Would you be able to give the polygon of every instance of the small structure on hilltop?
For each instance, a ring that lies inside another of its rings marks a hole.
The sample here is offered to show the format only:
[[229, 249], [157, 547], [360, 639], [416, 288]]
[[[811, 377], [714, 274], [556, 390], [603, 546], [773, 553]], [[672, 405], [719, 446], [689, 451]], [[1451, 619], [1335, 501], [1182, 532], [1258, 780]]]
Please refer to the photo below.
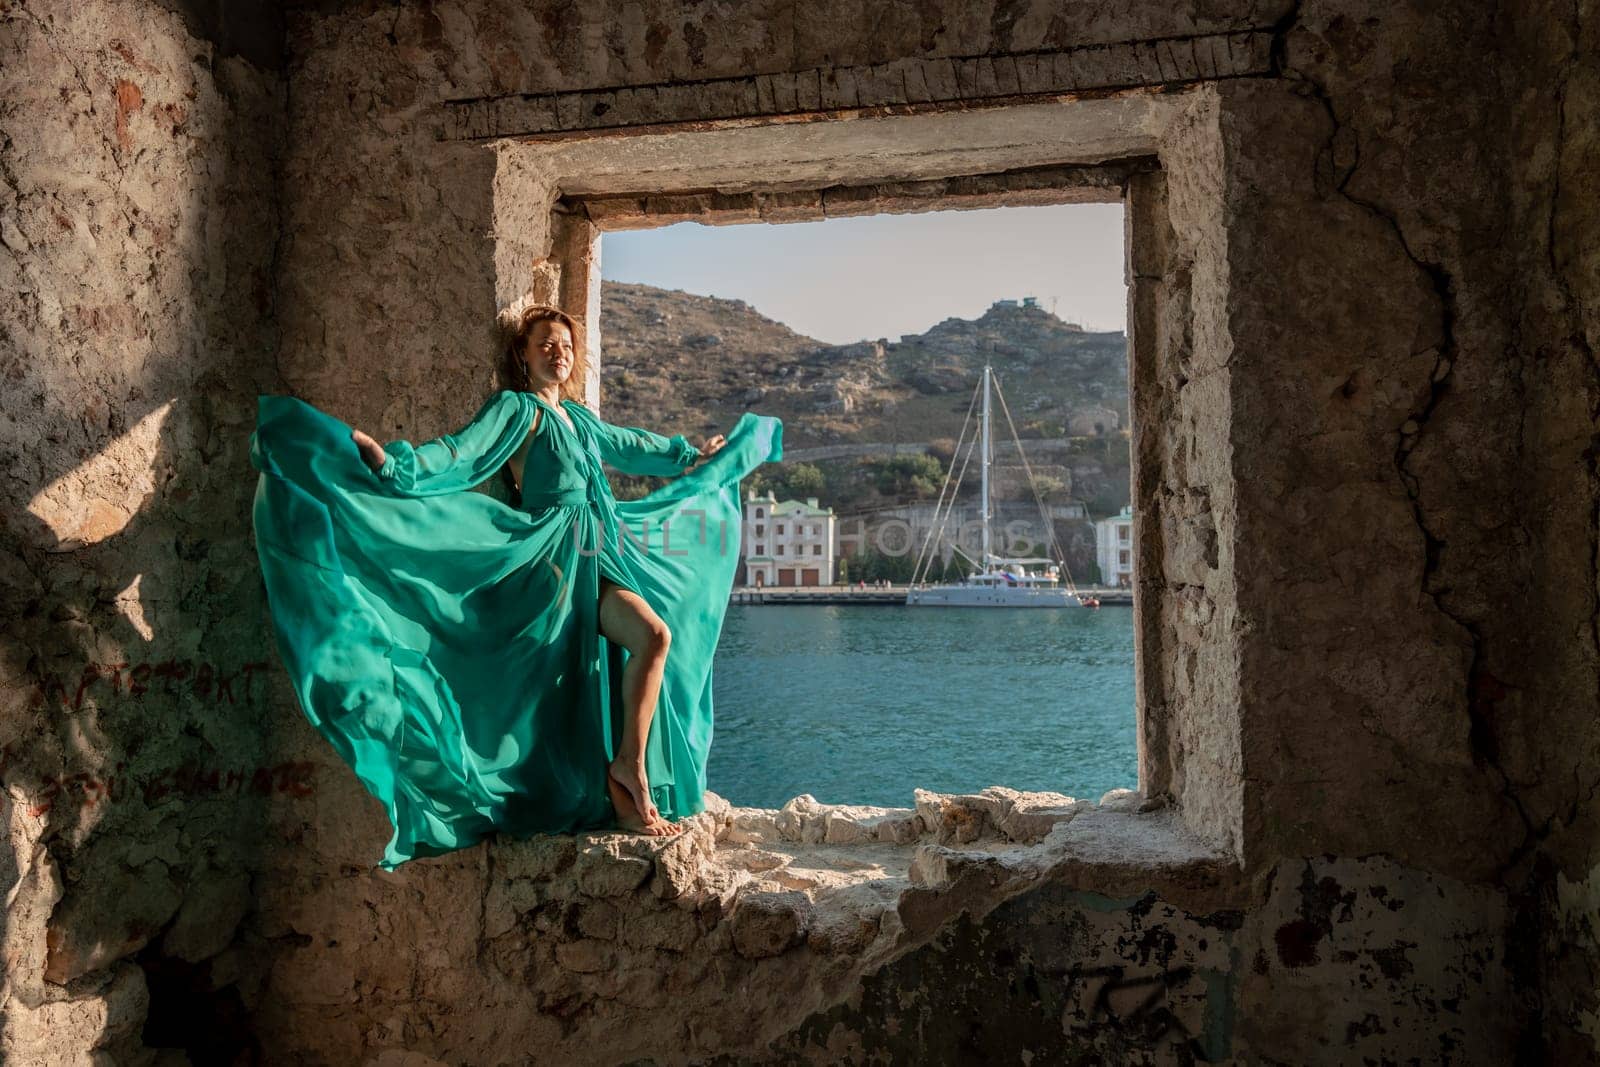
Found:
[[1102, 436], [1117, 431], [1121, 426], [1121, 416], [1113, 409], [1097, 406], [1080, 409], [1072, 413], [1067, 422], [1067, 435], [1074, 437], [1087, 437]]
[[743, 524], [743, 584], [767, 587], [815, 586], [833, 584], [835, 570], [836, 519], [832, 508], [821, 507], [816, 497], [778, 501], [771, 492], [759, 496], [750, 491], [745, 502]]

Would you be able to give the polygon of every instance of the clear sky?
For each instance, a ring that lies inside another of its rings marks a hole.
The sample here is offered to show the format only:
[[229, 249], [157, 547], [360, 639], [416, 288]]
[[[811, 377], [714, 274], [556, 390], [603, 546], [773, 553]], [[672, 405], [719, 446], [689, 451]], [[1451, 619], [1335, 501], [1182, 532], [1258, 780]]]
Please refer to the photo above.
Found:
[[817, 340], [838, 344], [922, 332], [947, 317], [976, 318], [997, 299], [1031, 296], [1064, 319], [1097, 330], [1125, 330], [1127, 297], [1123, 279], [1123, 217], [1120, 203], [867, 216], [781, 225], [757, 224], [713, 227], [692, 223], [603, 235], [601, 253], [603, 278], [747, 301], [759, 312]]

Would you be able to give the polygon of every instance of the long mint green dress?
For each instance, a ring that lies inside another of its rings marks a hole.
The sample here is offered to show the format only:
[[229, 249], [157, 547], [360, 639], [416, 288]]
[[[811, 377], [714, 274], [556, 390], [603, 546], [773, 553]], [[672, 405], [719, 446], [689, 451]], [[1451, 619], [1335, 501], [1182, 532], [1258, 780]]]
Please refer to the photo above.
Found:
[[[607, 424], [578, 402], [561, 403], [571, 425], [534, 394], [503, 389], [464, 428], [420, 445], [391, 440], [382, 470], [367, 468], [350, 438], [350, 426], [291, 396], [260, 396], [250, 461], [260, 473], [253, 512], [256, 541], [279, 650], [305, 713], [386, 808], [394, 829], [380, 867], [464, 847], [495, 831], [514, 835], [607, 828], [616, 824], [604, 777], [621, 735], [620, 674], [627, 652], [598, 633], [600, 575], [642, 595], [673, 634], [660, 696], [646, 742], [646, 769], [654, 802], [667, 819], [703, 811], [707, 755], [712, 737], [712, 661], [740, 551], [740, 480], [763, 462], [781, 460], [781, 421], [768, 415], [742, 414], [719, 453], [638, 501], [617, 502], [600, 464], [631, 474], [677, 475], [700, 454], [685, 438]], [[542, 408], [525, 460], [520, 507], [468, 490], [495, 475], [522, 445]]]

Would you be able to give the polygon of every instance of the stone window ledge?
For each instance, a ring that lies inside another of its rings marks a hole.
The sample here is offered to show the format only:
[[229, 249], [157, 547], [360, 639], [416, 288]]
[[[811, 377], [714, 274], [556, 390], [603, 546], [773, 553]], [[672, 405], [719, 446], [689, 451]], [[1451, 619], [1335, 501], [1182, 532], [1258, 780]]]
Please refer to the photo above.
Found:
[[878, 965], [931, 938], [942, 925], [964, 912], [976, 919], [1013, 896], [1048, 883], [1110, 898], [1138, 897], [1152, 891], [1190, 910], [1208, 911], [1240, 905], [1240, 881], [1234, 860], [1204, 845], [1169, 808], [1151, 805], [1129, 789], [1112, 791], [1097, 802], [993, 786], [970, 796], [916, 791], [916, 807], [903, 809], [823, 804], [804, 794], [777, 810], [735, 807], [708, 792], [708, 810], [688, 820], [682, 834], [664, 839], [612, 833], [497, 841], [491, 845], [494, 876], [484, 908], [485, 938], [555, 937], [558, 967], [580, 973], [609, 969], [622, 951], [650, 949], [681, 953], [730, 952], [753, 962], [799, 952], [836, 959], [853, 971]]

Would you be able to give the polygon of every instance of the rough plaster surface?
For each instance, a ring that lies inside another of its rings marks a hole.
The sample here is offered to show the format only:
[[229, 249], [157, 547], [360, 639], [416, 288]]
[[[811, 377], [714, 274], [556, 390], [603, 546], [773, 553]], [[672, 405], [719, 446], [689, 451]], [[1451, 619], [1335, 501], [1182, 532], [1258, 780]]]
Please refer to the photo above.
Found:
[[[502, 3], [295, 5], [278, 42], [267, 4], [222, 27], [197, 5], [0, 0], [0, 452], [5, 453], [3, 758], [6, 912], [3, 1053], [8, 1062], [136, 1062], [178, 1045], [197, 1063], [252, 1051], [337, 1063], [528, 1062], [542, 1055], [600, 1060], [1273, 1062], [1595, 1060], [1599, 1028], [1596, 828], [1600, 716], [1600, 467], [1600, 250], [1590, 178], [1600, 160], [1600, 29], [1587, 7], [1401, 3], [828, 4]], [[495, 843], [384, 875], [371, 870], [383, 816], [304, 722], [277, 677], [248, 538], [250, 472], [243, 451], [258, 392], [290, 390], [379, 435], [429, 436], [459, 424], [492, 385], [493, 313], [528, 296], [593, 310], [592, 222], [552, 214], [564, 196], [749, 195], [910, 180], [1137, 158], [1161, 163], [1128, 175], [1140, 557], [1141, 784], [1149, 798], [923, 797], [905, 812], [830, 808], [800, 798], [782, 812], [715, 810], [671, 845], [607, 836]], [[1266, 75], [1213, 81], [1176, 69], [1173, 87], [990, 110], [727, 128], [752, 116], [710, 93], [698, 128], [536, 144], [442, 141], [448, 103], [1080, 49], [1251, 32], [1271, 33]]]
[[283, 699], [266, 667], [259, 587], [245, 521], [253, 488], [245, 453], [257, 392], [276, 389], [273, 255], [279, 232], [274, 168], [284, 127], [278, 76], [190, 37], [180, 15], [146, 4], [0, 3], [0, 293], [0, 464], [4, 470], [0, 563], [4, 593], [0, 758], [6, 840], [0, 885], [6, 896], [0, 1054], [7, 1062], [84, 1062], [92, 1049], [133, 1063], [150, 1001], [141, 952], [199, 961], [227, 946], [250, 903], [249, 880], [266, 807], [283, 799], [276, 758], [262, 728]]

